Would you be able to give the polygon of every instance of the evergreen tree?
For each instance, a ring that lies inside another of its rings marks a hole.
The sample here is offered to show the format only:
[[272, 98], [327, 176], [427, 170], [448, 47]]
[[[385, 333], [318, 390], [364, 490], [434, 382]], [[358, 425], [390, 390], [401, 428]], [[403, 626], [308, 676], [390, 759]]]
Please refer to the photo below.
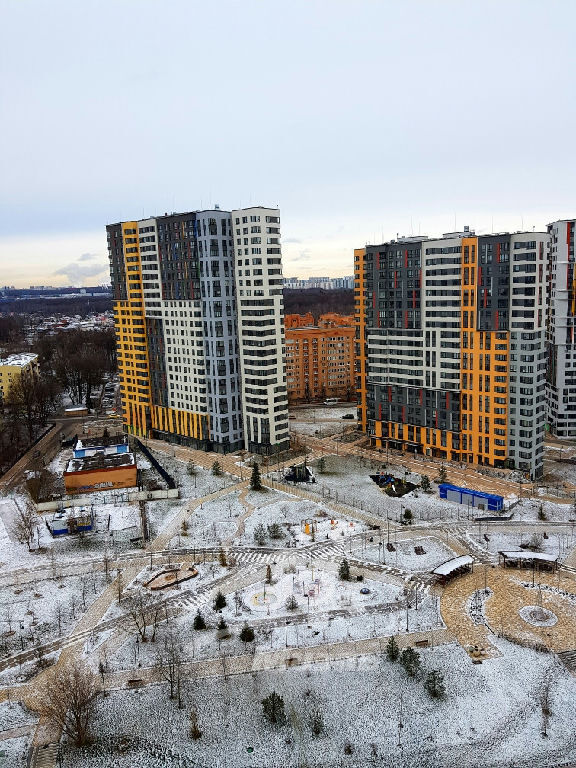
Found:
[[245, 624], [242, 629], [239, 636], [240, 640], [246, 645], [249, 642], [253, 642], [255, 638], [255, 633], [253, 628], [247, 624]]
[[442, 674], [437, 670], [433, 670], [427, 674], [424, 684], [424, 688], [432, 698], [442, 698], [445, 693], [444, 679]]
[[386, 653], [388, 660], [393, 662], [397, 661], [400, 655], [400, 651], [397, 643], [394, 637], [390, 637], [386, 646]]
[[292, 595], [294, 594], [290, 595], [286, 598], [285, 605], [288, 610], [296, 610], [298, 606], [298, 603], [294, 595]]
[[272, 572], [270, 564], [267, 564], [266, 571], [266, 579], [265, 579], [267, 584], [272, 584]]
[[263, 709], [263, 713], [267, 720], [272, 724], [281, 725], [286, 722], [286, 718], [283, 698], [273, 691], [269, 696], [262, 700]]
[[219, 562], [222, 567], [226, 567], [228, 563], [227, 564], [227, 559], [225, 551], [222, 548], [219, 553]]
[[217, 611], [223, 609], [226, 605], [226, 598], [220, 590], [216, 596], [214, 601], [213, 608]]
[[439, 478], [441, 483], [446, 483], [448, 478], [447, 471], [444, 465], [442, 463], [441, 468], [439, 474]]
[[187, 465], [187, 472], [190, 476], [194, 476], [195, 475], [197, 470], [196, 469], [194, 462], [190, 460]]
[[206, 623], [201, 613], [198, 611], [194, 617], [193, 626], [194, 630], [202, 630], [206, 629]]
[[429, 477], [426, 475], [422, 475], [420, 484], [421, 488], [424, 492], [429, 493], [431, 490], [431, 483]]
[[271, 539], [280, 539], [284, 536], [281, 525], [277, 521], [268, 526], [268, 533]]
[[254, 539], [257, 544], [261, 546], [264, 545], [266, 538], [266, 530], [263, 524], [259, 523], [254, 530]]
[[223, 473], [222, 468], [219, 462], [217, 460], [213, 463], [212, 467], [211, 472], [213, 476], [221, 476]]
[[326, 469], [326, 462], [324, 457], [322, 457], [318, 459], [317, 464], [317, 469], [320, 474], [324, 474], [324, 473]]
[[218, 623], [217, 628], [219, 630], [224, 630], [228, 628], [228, 626], [224, 618], [225, 617], [221, 617]]
[[261, 479], [260, 468], [258, 462], [255, 461], [252, 468], [252, 472], [251, 476], [250, 485], [251, 490], [256, 491], [262, 491], [263, 487]]
[[418, 673], [421, 667], [420, 656], [413, 648], [409, 647], [402, 651], [400, 657], [400, 661], [409, 677], [415, 677]]
[[338, 575], [341, 580], [350, 581], [350, 567], [347, 559], [345, 557], [339, 566]]

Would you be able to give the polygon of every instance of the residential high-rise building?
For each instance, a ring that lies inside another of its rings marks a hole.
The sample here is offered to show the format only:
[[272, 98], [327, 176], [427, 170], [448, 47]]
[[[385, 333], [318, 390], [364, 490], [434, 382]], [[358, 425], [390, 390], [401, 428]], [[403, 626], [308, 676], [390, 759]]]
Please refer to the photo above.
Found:
[[321, 316], [316, 327], [312, 315], [286, 315], [286, 359], [288, 395], [290, 401], [307, 401], [329, 397], [336, 397], [347, 400], [354, 396], [355, 378], [354, 356], [355, 348], [355, 335], [354, 322], [352, 317], [331, 313]]
[[551, 432], [561, 438], [576, 438], [576, 345], [575, 334], [576, 312], [576, 275], [574, 245], [575, 219], [555, 221], [547, 226], [550, 237], [548, 253], [547, 351], [548, 355], [547, 380], [547, 419]]
[[412, 237], [355, 250], [358, 420], [376, 447], [389, 446], [445, 459], [499, 467], [517, 468], [534, 479], [542, 474], [544, 430], [545, 352], [545, 254], [549, 235], [537, 232], [478, 236], [466, 229], [434, 240], [424, 237]]
[[[257, 298], [271, 302], [266, 308], [275, 330], [283, 324], [282, 294], [273, 295], [269, 269], [277, 269], [281, 279], [281, 252], [279, 233], [273, 246], [263, 248], [267, 281], [264, 296], [240, 293], [240, 308], [236, 285], [236, 259], [244, 261], [244, 254], [235, 250], [231, 213], [216, 208], [109, 225], [107, 229], [124, 423], [130, 433], [169, 440], [199, 448], [224, 452], [245, 448], [255, 452], [267, 453], [288, 446], [287, 400], [282, 346], [276, 333], [271, 337], [255, 312], [253, 346], [267, 351], [266, 363], [274, 368], [277, 392], [269, 399], [270, 376], [245, 351], [247, 330], [243, 322], [248, 322]], [[243, 417], [246, 407], [241, 398], [247, 382], [256, 380], [267, 396], [259, 399], [258, 422], [271, 421], [275, 428], [267, 431], [263, 426], [255, 432], [253, 422], [245, 431]], [[278, 210], [253, 209], [266, 212], [263, 216], [279, 218]], [[276, 419], [280, 412], [286, 418]]]
[[289, 446], [289, 438], [285, 354], [283, 291], [279, 210], [259, 207], [240, 210], [234, 210], [231, 215], [236, 259], [235, 276], [238, 305], [238, 342], [240, 350], [242, 411], [246, 448], [251, 451], [260, 450], [262, 445], [273, 451]]

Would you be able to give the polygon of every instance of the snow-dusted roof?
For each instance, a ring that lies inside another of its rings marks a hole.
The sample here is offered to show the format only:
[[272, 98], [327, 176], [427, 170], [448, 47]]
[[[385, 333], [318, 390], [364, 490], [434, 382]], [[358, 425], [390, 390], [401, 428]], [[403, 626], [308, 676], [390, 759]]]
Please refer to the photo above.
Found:
[[11, 355], [6, 358], [0, 360], [0, 366], [17, 366], [24, 367], [34, 361], [38, 359], [38, 355], [31, 353], [25, 353], [21, 354], [17, 354]]
[[473, 562], [473, 557], [469, 555], [463, 555], [445, 562], [438, 566], [432, 573], [436, 575], [448, 575], [459, 568], [466, 565], [471, 565]]
[[522, 560], [541, 560], [550, 562], [554, 562], [558, 560], [558, 556], [550, 553], [535, 552], [522, 550], [515, 550], [513, 551], [499, 551], [499, 554], [506, 558]]

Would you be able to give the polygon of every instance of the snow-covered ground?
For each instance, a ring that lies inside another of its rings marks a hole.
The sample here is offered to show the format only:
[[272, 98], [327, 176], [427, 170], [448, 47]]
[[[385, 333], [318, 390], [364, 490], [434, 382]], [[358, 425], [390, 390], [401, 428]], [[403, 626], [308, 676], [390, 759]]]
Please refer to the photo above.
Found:
[[[382, 547], [379, 543], [380, 539], [375, 538], [373, 542], [356, 542], [352, 549], [353, 555], [359, 558], [387, 564], [404, 570], [419, 573], [429, 572], [442, 563], [456, 556], [450, 548], [435, 538], [418, 536], [408, 539], [390, 539], [396, 551], [391, 552], [387, 550], [386, 545], [387, 538], [384, 531], [382, 537]], [[423, 553], [418, 555], [415, 551], [417, 547], [423, 548]]]
[[[519, 765], [549, 766], [576, 758], [573, 723], [576, 712], [576, 681], [551, 657], [496, 640], [503, 655], [476, 666], [458, 645], [446, 645], [421, 651], [422, 673], [417, 679], [409, 679], [401, 666], [382, 657], [370, 656], [279, 671], [258, 672], [236, 677], [185, 681], [182, 710], [170, 699], [165, 685], [138, 691], [116, 691], [100, 701], [96, 726], [100, 742], [84, 751], [67, 750], [65, 768], [110, 768], [259, 767], [275, 768], [307, 765], [322, 768], [335, 768], [342, 765], [360, 768], [374, 764], [431, 768], [484, 767]], [[274, 727], [263, 718], [261, 701], [274, 690], [283, 697], [287, 724]], [[447, 695], [439, 701], [429, 697], [423, 687], [422, 676], [434, 669], [442, 672]], [[541, 694], [548, 683], [550, 715], [547, 724], [547, 738], [542, 738]], [[194, 742], [190, 737], [190, 713], [194, 707], [202, 737]], [[317, 737], [312, 732], [311, 721], [318, 712], [323, 730]], [[124, 736], [126, 751], [120, 752], [117, 745]]]

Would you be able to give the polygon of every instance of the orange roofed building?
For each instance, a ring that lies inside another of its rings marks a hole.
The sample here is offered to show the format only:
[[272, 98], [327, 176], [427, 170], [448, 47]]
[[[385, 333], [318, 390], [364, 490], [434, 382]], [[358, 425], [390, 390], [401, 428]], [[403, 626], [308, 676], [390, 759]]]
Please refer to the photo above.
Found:
[[346, 400], [353, 398], [355, 393], [354, 353], [355, 349], [355, 335], [354, 318], [331, 313], [320, 316], [318, 324], [314, 326], [314, 318], [310, 312], [305, 315], [287, 315], [285, 319], [286, 355], [288, 398], [290, 402], [303, 402], [330, 397], [336, 397]]

